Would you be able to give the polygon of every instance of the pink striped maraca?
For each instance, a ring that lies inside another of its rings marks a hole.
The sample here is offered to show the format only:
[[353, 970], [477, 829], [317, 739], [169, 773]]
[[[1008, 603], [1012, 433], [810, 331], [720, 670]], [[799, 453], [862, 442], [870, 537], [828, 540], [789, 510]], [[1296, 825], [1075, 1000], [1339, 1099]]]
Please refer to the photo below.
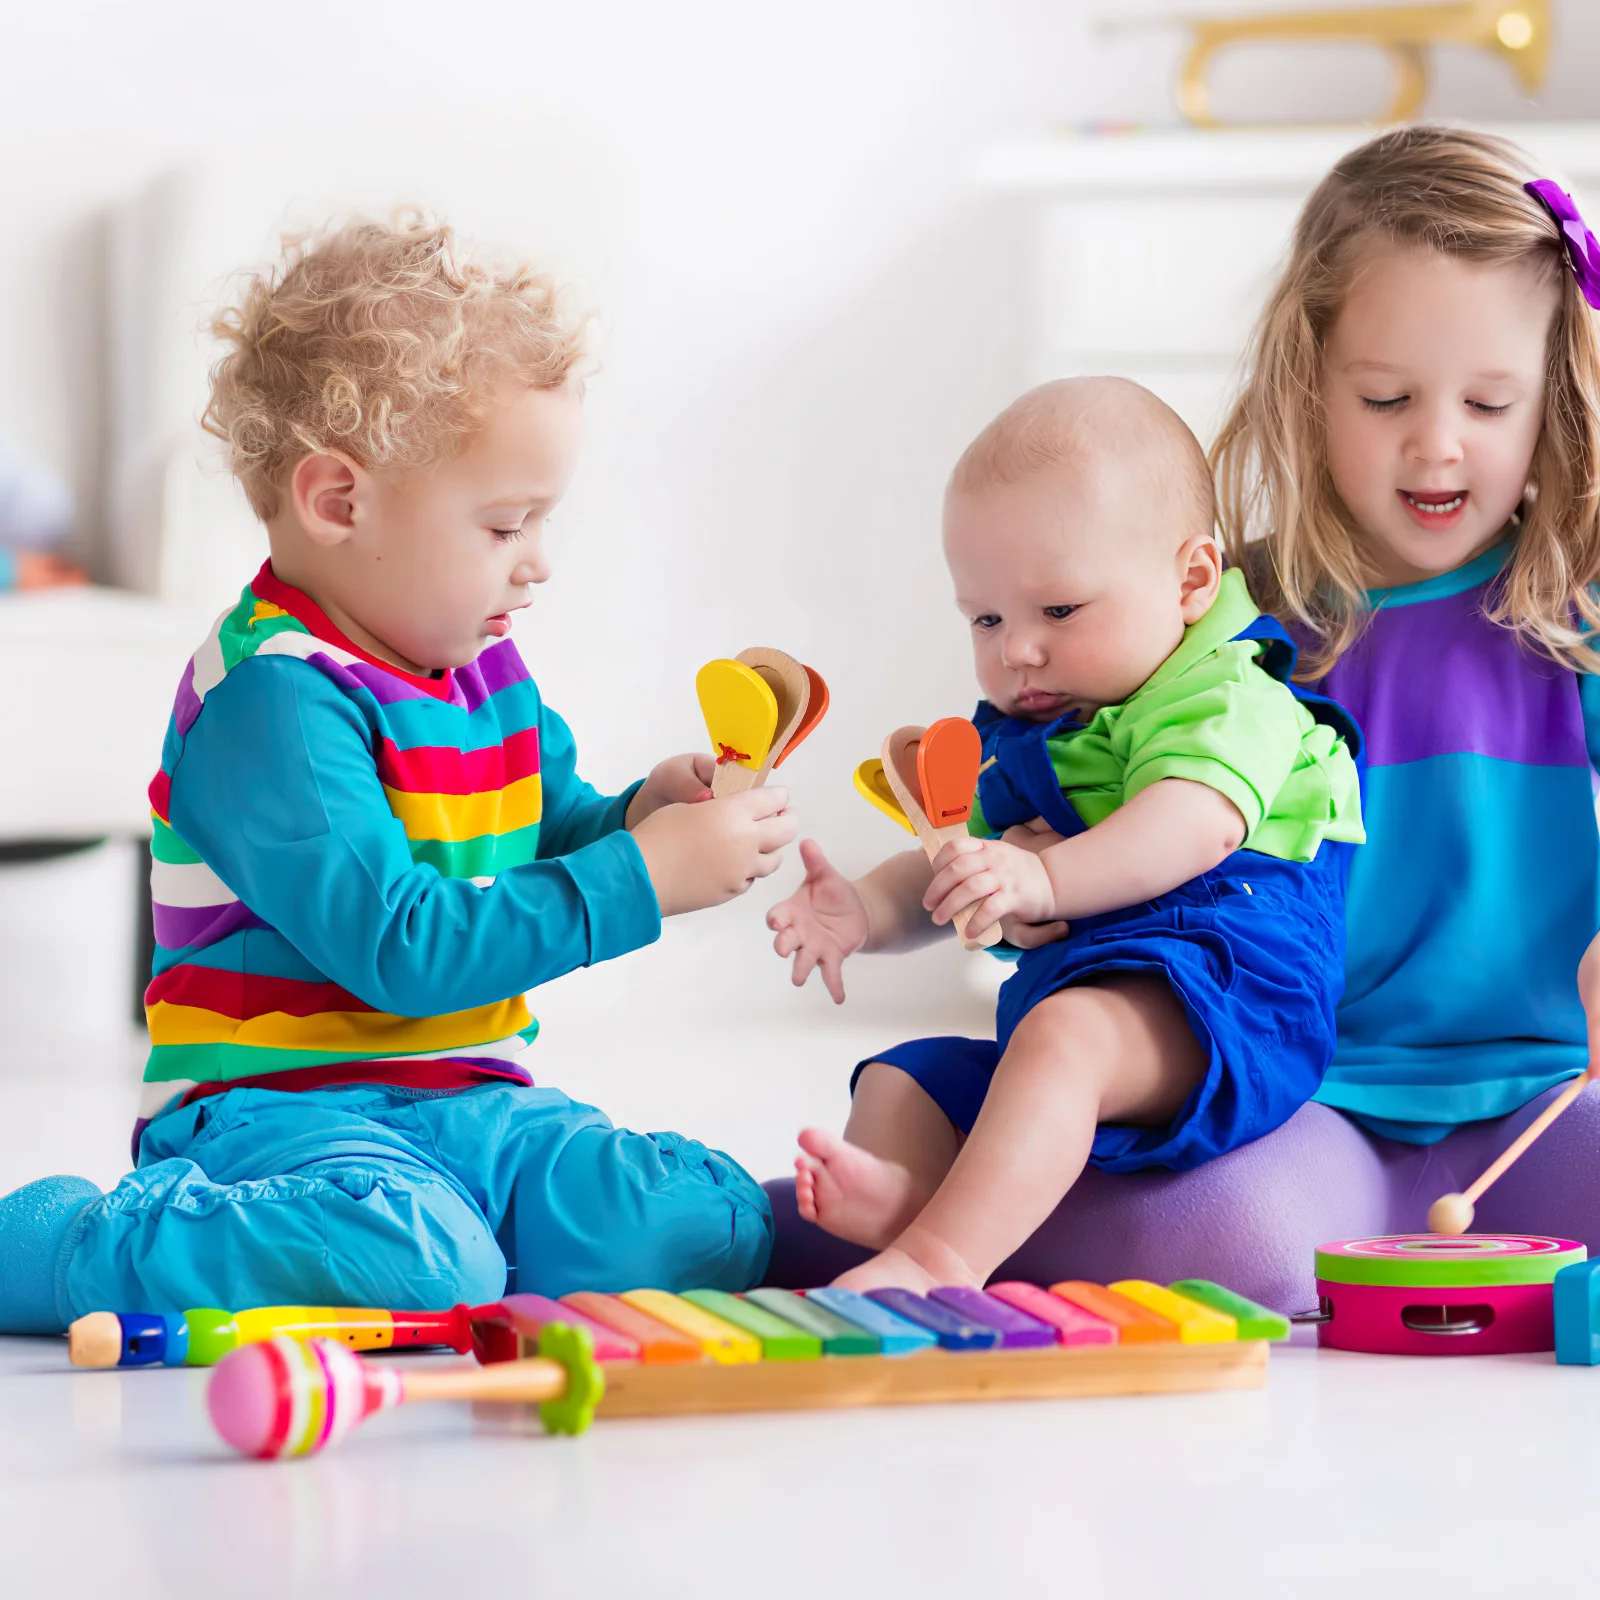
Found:
[[283, 1336], [235, 1350], [215, 1368], [207, 1393], [208, 1412], [219, 1436], [242, 1453], [264, 1459], [311, 1455], [339, 1441], [366, 1417], [409, 1401], [459, 1400], [538, 1404], [547, 1432], [576, 1434], [585, 1431], [605, 1387], [585, 1329], [550, 1323], [541, 1330], [539, 1356], [483, 1368], [453, 1368], [441, 1371], [402, 1369], [364, 1359], [336, 1340], [299, 1341]]

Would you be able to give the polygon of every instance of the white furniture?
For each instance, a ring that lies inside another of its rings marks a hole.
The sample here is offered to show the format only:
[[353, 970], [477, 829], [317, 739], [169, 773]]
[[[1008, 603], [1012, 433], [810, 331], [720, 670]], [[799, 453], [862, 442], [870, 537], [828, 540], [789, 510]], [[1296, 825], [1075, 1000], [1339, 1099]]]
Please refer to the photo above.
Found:
[[[1166, 399], [1207, 442], [1220, 422], [1252, 324], [1286, 249], [1294, 219], [1309, 191], [1343, 153], [1371, 136], [1369, 128], [1278, 131], [1181, 132], [1056, 139], [1004, 146], [989, 152], [976, 169], [979, 185], [1017, 197], [1032, 210], [1028, 250], [1027, 383], [1083, 373], [1118, 373], [1145, 384]], [[1600, 196], [1600, 124], [1525, 123], [1487, 128], [1520, 144], [1547, 175], [1583, 195]]]

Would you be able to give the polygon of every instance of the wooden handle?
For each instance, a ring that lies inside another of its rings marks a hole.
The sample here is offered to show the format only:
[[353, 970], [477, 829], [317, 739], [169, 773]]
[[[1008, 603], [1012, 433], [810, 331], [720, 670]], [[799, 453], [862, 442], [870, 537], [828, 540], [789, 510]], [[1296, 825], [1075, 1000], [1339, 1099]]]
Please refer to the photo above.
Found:
[[556, 1361], [535, 1357], [483, 1367], [459, 1367], [437, 1372], [408, 1370], [404, 1375], [404, 1397], [406, 1401], [456, 1400], [513, 1403], [535, 1403], [558, 1398], [566, 1392], [568, 1381], [566, 1370]]
[[1590, 1073], [1585, 1073], [1572, 1081], [1567, 1087], [1464, 1193], [1465, 1199], [1474, 1205], [1481, 1196], [1574, 1101], [1590, 1081]]

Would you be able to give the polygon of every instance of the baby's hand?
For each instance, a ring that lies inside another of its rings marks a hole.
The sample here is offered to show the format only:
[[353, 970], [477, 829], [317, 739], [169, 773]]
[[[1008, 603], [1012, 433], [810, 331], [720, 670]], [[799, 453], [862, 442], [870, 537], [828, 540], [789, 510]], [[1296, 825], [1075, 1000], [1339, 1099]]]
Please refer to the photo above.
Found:
[[[1055, 923], [1055, 889], [1041, 856], [1006, 841], [968, 838], [948, 843], [934, 860], [934, 875], [922, 902], [936, 924], [945, 924], [964, 907], [981, 901], [965, 928], [968, 940], [976, 939], [985, 929], [1007, 917], [1024, 924]], [[1033, 938], [1032, 943], [1049, 942], [1044, 938]]]
[[775, 933], [774, 948], [779, 957], [794, 956], [792, 982], [802, 987], [814, 968], [820, 969], [825, 987], [836, 1004], [843, 1003], [842, 962], [864, 945], [870, 932], [866, 907], [856, 887], [833, 868], [814, 840], [802, 840], [800, 851], [807, 879], [794, 894], [768, 911], [767, 924]]
[[1062, 841], [1062, 836], [1054, 830], [1041, 818], [1035, 818], [1031, 822], [1007, 828], [1002, 835], [1003, 841], [1036, 855]]
[[781, 863], [781, 848], [794, 839], [798, 824], [786, 812], [787, 790], [776, 786], [748, 790], [697, 804], [666, 804], [644, 817], [632, 831], [658, 899], [663, 917], [720, 904], [745, 892], [757, 878], [771, 874]]
[[647, 816], [669, 804], [694, 803], [711, 798], [711, 785], [716, 769], [716, 759], [709, 753], [694, 753], [671, 757], [657, 764], [629, 802], [625, 824], [630, 830]]

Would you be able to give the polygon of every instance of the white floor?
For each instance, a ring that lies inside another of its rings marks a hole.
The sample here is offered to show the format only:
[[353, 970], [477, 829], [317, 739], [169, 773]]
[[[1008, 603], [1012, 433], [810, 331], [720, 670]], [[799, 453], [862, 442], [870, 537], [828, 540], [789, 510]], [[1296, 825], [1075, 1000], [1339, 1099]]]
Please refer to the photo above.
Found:
[[1555, 1368], [1547, 1358], [1402, 1361], [1292, 1349], [1275, 1352], [1266, 1389], [1248, 1393], [599, 1424], [582, 1440], [546, 1439], [484, 1409], [425, 1407], [377, 1418], [326, 1457], [275, 1465], [231, 1459], [207, 1433], [201, 1372], [72, 1373], [55, 1342], [0, 1339], [0, 1591], [9, 1597], [111, 1595], [127, 1600], [197, 1597], [519, 1594], [566, 1597], [919, 1595], [1210, 1596], [1279, 1592], [1289, 1597], [1593, 1595], [1600, 1568], [1591, 1531], [1600, 1451], [1600, 1373]]
[[[1600, 1371], [1557, 1369], [1549, 1358], [1402, 1361], [1280, 1349], [1262, 1392], [654, 1422], [602, 1422], [583, 1440], [547, 1440], [499, 1415], [430, 1406], [376, 1419], [328, 1457], [276, 1466], [231, 1460], [208, 1434], [199, 1371], [72, 1372], [61, 1341], [0, 1339], [0, 1599], [116, 1595], [119, 1600], [373, 1595], [682, 1596], [1108, 1596], [1123, 1600], [1279, 1592], [1288, 1597], [1594, 1595], [1600, 1564], [1592, 1529], [1600, 1471]], [[551, 1008], [540, 1075], [637, 1126], [676, 1126], [728, 1148], [763, 1177], [785, 1168], [801, 1121], [841, 1121], [848, 1064], [884, 1039], [883, 1024], [842, 1028], [814, 1009], [798, 1027], [646, 1028], [635, 1010], [615, 1004], [600, 1042], [573, 1009]], [[46, 1171], [75, 1170], [108, 1184], [123, 1170], [135, 1080], [133, 1040], [94, 1051], [32, 1049], [0, 1060], [0, 1191]]]

